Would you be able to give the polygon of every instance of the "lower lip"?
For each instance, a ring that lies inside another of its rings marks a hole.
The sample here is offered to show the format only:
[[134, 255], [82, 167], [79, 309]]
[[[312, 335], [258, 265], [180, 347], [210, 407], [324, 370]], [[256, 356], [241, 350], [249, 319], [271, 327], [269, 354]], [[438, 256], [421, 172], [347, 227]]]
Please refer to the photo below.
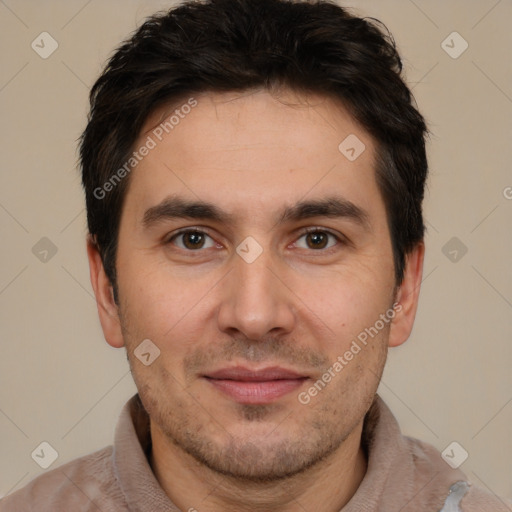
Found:
[[238, 402], [248, 404], [264, 404], [269, 403], [301, 387], [306, 378], [294, 379], [288, 379], [253, 382], [216, 379], [206, 378], [214, 387]]

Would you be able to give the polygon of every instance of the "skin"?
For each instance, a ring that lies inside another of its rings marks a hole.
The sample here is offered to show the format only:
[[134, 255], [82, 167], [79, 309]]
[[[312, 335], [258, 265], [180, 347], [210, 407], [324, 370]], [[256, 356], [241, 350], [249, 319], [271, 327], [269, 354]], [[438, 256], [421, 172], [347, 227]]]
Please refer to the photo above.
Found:
[[[417, 307], [424, 253], [422, 242], [408, 255], [403, 283], [396, 288], [391, 245], [384, 204], [375, 180], [374, 164], [375, 144], [345, 109], [333, 100], [312, 95], [301, 96], [286, 90], [276, 94], [260, 91], [195, 95], [198, 104], [133, 170], [122, 214], [116, 263], [120, 306], [116, 305], [97, 250], [89, 239], [88, 252], [92, 281], [105, 338], [112, 347], [125, 347], [139, 394], [150, 417], [153, 446], [150, 463], [163, 489], [180, 509], [204, 511], [338, 511], [351, 499], [365, 475], [367, 463], [361, 444], [362, 421], [374, 398], [389, 348], [405, 342], [411, 331]], [[265, 405], [241, 404], [222, 393], [202, 377], [205, 373], [237, 364], [256, 369], [279, 365], [308, 377], [299, 388]], [[323, 199], [336, 193], [367, 212], [367, 227], [349, 218], [317, 217], [281, 223], [277, 220], [282, 208], [305, 199]], [[174, 194], [188, 200], [209, 201], [234, 216], [231, 223], [174, 217], [144, 227], [144, 212]], [[307, 391], [349, 347], [358, 334], [375, 323], [397, 301], [401, 310], [306, 406], [297, 399], [299, 392]], [[160, 350], [160, 357], [146, 367], [132, 354], [143, 339], [150, 339]], [[352, 163], [337, 148], [349, 134], [356, 134], [367, 147]], [[248, 235], [255, 239], [263, 251], [256, 260], [248, 264], [235, 250]], [[141, 132], [137, 147], [169, 112], [169, 107], [153, 112]], [[207, 233], [197, 249], [186, 235], [169, 240], [181, 228], [197, 228]], [[303, 232], [308, 226], [320, 230], [320, 242]]]

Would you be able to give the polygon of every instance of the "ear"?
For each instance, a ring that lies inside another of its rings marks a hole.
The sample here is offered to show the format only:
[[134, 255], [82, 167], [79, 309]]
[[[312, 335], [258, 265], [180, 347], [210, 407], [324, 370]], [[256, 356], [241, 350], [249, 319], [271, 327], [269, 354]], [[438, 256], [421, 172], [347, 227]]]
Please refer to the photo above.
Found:
[[422, 240], [410, 253], [406, 255], [406, 260], [404, 272], [404, 278], [400, 286], [397, 291], [395, 301], [395, 316], [392, 320], [389, 337], [389, 346], [394, 347], [403, 344], [409, 337], [411, 333], [417, 309], [422, 278], [425, 247]]
[[104, 336], [108, 344], [115, 348], [122, 348], [124, 344], [119, 317], [118, 307], [114, 300], [112, 285], [105, 272], [101, 256], [99, 252], [96, 244], [90, 234], [87, 238], [87, 253], [89, 262], [91, 283], [95, 294], [99, 317]]

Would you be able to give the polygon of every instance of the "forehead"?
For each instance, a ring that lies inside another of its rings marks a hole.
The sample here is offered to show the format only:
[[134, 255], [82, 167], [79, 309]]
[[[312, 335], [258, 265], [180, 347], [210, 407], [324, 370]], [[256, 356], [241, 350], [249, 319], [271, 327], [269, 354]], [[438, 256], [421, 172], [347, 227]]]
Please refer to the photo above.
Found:
[[211, 153], [216, 152], [225, 154], [226, 150], [243, 149], [243, 152], [261, 153], [261, 149], [283, 146], [285, 148], [295, 145], [302, 154], [312, 150], [314, 156], [327, 149], [337, 155], [339, 142], [346, 136], [353, 134], [373, 146], [371, 137], [355, 120], [339, 100], [315, 94], [300, 94], [292, 90], [285, 89], [273, 94], [264, 90], [217, 93], [212, 92], [191, 96], [185, 96], [152, 112], [144, 124], [138, 141], [149, 135], [159, 143], [174, 139], [181, 153], [186, 153], [193, 148], [192, 155], [200, 158], [204, 151]]
[[128, 196], [141, 208], [157, 204], [171, 193], [215, 203], [220, 201], [248, 215], [249, 206], [260, 214], [286, 202], [291, 203], [307, 196], [324, 196], [336, 190], [343, 194], [347, 194], [364, 209], [375, 202], [375, 194], [379, 195], [374, 176], [374, 161], [375, 147], [371, 137], [359, 125], [342, 105], [329, 98], [315, 95], [300, 96], [290, 91], [283, 91], [276, 97], [265, 91], [205, 93], [188, 97], [156, 110], [148, 118], [135, 145], [135, 149], [148, 143], [153, 147], [132, 172]]

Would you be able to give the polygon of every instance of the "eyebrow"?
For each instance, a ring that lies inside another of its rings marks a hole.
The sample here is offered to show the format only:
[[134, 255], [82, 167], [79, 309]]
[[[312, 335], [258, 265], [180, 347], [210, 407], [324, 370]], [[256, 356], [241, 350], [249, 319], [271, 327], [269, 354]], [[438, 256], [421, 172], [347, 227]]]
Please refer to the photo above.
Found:
[[185, 218], [203, 220], [209, 220], [225, 224], [233, 223], [234, 219], [232, 215], [225, 212], [211, 203], [200, 201], [189, 201], [176, 196], [172, 196], [165, 199], [159, 204], [148, 209], [144, 214], [143, 221], [143, 225], [147, 228], [154, 224], [167, 220], [178, 218]]
[[[339, 218], [347, 218], [369, 231], [370, 223], [368, 213], [350, 201], [340, 196], [331, 196], [326, 198], [316, 200], [300, 201], [291, 206], [286, 206], [277, 217], [280, 224], [308, 219], [316, 217]], [[177, 196], [169, 196], [160, 203], [146, 210], [143, 217], [143, 227], [148, 228], [163, 221], [182, 218], [200, 220], [207, 220], [223, 224], [235, 224], [235, 216], [224, 211], [214, 204], [207, 202], [186, 200]]]

